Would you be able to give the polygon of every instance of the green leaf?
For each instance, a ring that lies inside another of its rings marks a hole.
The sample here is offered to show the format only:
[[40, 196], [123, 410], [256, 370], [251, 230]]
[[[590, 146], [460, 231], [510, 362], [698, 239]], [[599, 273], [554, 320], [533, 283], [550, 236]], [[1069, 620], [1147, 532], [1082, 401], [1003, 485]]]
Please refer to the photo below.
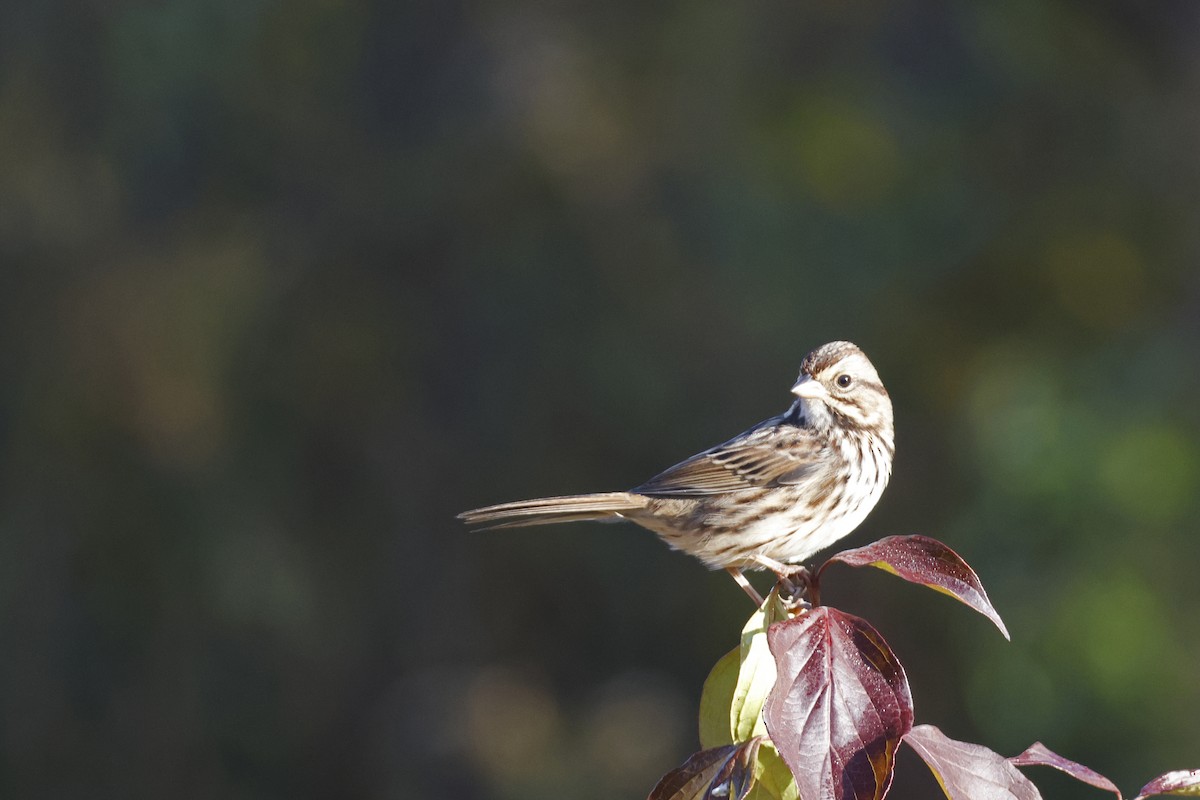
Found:
[[735, 743], [730, 720], [732, 703], [737, 683], [740, 663], [740, 648], [735, 648], [722, 657], [712, 669], [704, 684], [699, 709], [699, 739], [702, 748], [712, 748]]
[[744, 742], [754, 737], [767, 734], [761, 712], [767, 697], [775, 683], [775, 662], [767, 643], [766, 630], [775, 622], [787, 618], [788, 612], [774, 589], [757, 611], [752, 614], [743, 629], [739, 647], [723, 656], [712, 669], [705, 683], [700, 704], [700, 742], [705, 748]]
[[768, 739], [760, 746], [757, 756], [755, 780], [754, 788], [746, 800], [800, 800], [799, 793], [795, 780], [789, 769]]
[[776, 590], [772, 590], [762, 605], [750, 618], [743, 629], [739, 651], [740, 663], [735, 690], [730, 708], [730, 723], [735, 742], [744, 741], [758, 735], [767, 735], [762, 715], [763, 706], [776, 681], [776, 664], [767, 640], [767, 629], [776, 622], [787, 618], [788, 614], [779, 598]]

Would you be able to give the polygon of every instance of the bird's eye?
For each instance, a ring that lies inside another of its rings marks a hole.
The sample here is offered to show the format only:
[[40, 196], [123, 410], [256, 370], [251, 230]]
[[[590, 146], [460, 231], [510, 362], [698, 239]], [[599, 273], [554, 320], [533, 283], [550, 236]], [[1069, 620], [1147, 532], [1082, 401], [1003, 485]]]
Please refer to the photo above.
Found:
[[836, 382], [838, 386], [844, 389], [850, 387], [853, 381], [851, 375], [843, 373], [836, 378]]

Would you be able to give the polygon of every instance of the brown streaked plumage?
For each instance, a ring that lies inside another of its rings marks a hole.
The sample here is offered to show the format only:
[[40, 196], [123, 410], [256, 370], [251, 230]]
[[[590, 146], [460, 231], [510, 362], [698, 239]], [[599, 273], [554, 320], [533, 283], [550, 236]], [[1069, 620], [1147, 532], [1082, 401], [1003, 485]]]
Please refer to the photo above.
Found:
[[806, 356], [792, 391], [797, 397], [786, 413], [770, 418], [726, 442], [683, 461], [629, 491], [542, 498], [480, 508], [458, 515], [469, 524], [503, 528], [573, 521], [628, 519], [658, 534], [669, 546], [697, 557], [711, 568], [726, 568], [752, 597], [758, 597], [740, 572], [744, 569], [771, 568], [779, 573], [852, 532], [876, 504], [890, 477], [894, 445], [891, 401], [872, 364], [856, 345], [839, 340], [819, 347]]

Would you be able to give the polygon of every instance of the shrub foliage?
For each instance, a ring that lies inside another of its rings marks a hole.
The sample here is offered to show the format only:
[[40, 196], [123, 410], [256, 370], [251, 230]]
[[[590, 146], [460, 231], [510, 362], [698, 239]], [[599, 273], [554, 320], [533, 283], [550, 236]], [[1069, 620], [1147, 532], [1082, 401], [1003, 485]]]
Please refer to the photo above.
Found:
[[[954, 597], [990, 619], [1007, 639], [1009, 634], [973, 569], [948, 546], [924, 536], [891, 536], [866, 546], [837, 553], [812, 574], [802, 569], [780, 581], [744, 626], [739, 646], [717, 661], [705, 684], [700, 706], [700, 751], [663, 777], [648, 800], [882, 800], [891, 786], [898, 747], [905, 743], [927, 763], [949, 800], [1041, 800], [1039, 791], [1018, 767], [1049, 766], [1121, 798], [1118, 788], [1101, 774], [1057, 754], [1039, 742], [1008, 759], [981, 745], [954, 740], [932, 725], [914, 725], [913, 701], [904, 668], [881, 634], [863, 619], [820, 603], [820, 584], [826, 568], [835, 563], [874, 567]], [[1200, 796], [1200, 769], [1163, 774], [1142, 787], [1136, 799], [1159, 795]]]

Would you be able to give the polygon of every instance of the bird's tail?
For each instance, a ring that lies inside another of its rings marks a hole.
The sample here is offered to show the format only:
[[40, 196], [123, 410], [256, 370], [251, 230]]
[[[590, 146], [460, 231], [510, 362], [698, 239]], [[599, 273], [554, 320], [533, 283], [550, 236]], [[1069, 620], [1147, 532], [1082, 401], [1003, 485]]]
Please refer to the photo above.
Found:
[[458, 518], [473, 526], [483, 526], [489, 529], [519, 527], [585, 520], [601, 520], [614, 519], [626, 512], [642, 508], [648, 500], [644, 497], [626, 492], [610, 492], [545, 498], [513, 502], [471, 510], [459, 514]]

